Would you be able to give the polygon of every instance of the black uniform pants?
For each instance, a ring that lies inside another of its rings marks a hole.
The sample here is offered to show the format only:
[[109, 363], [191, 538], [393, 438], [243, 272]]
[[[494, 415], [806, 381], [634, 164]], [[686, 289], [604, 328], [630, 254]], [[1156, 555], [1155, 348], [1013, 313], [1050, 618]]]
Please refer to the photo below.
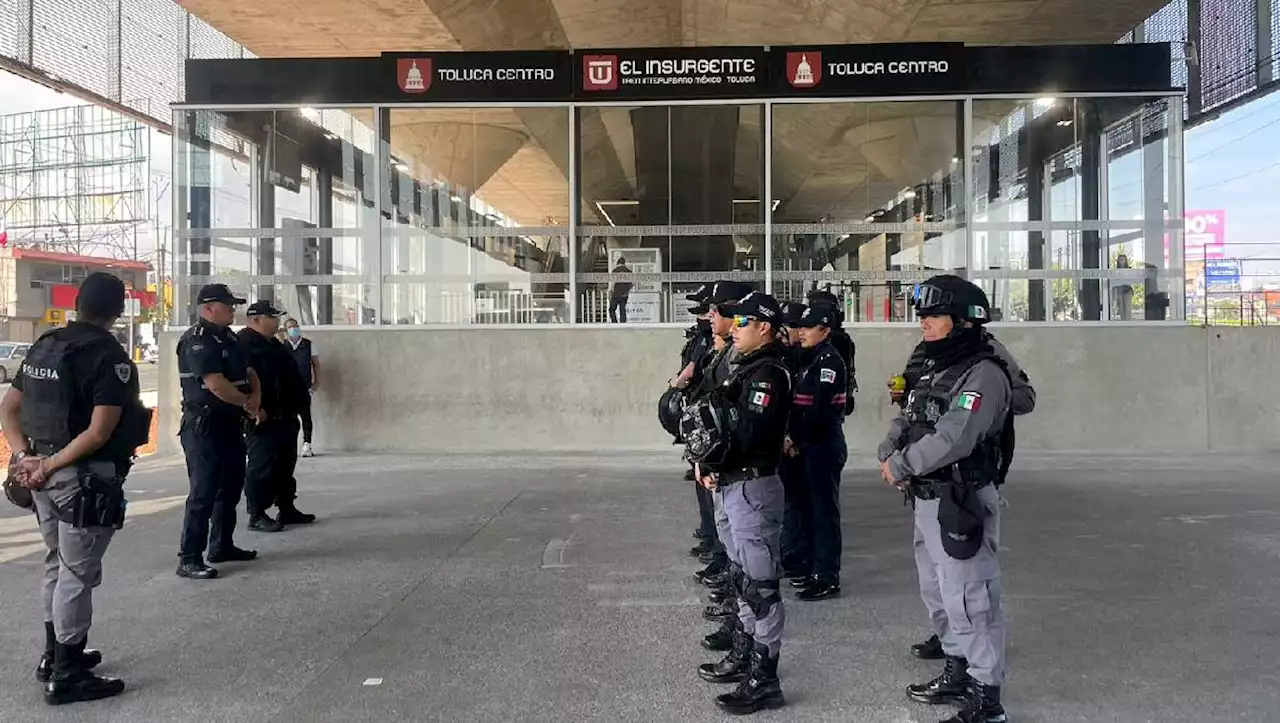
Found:
[[714, 511], [714, 503], [711, 491], [705, 488], [698, 480], [693, 483], [697, 500], [700, 521], [698, 530], [701, 536], [707, 539], [716, 540], [717, 534]]
[[784, 457], [777, 469], [785, 492], [784, 520], [781, 535], [781, 560], [784, 570], [789, 573], [796, 572], [811, 574], [813, 549], [813, 525], [811, 505], [804, 461], [799, 457]]
[[180, 439], [185, 454], [190, 486], [185, 508], [180, 553], [183, 562], [199, 562], [207, 548], [210, 553], [229, 552], [234, 546], [232, 541], [237, 508], [245, 481], [246, 449], [240, 420], [232, 416], [214, 417], [200, 424], [194, 416], [186, 414], [181, 422]]
[[804, 446], [800, 457], [804, 465], [804, 475], [808, 484], [808, 491], [812, 521], [813, 575], [821, 581], [834, 583], [839, 581], [843, 541], [842, 536], [839, 496], [839, 490], [842, 471], [847, 461], [847, 445], [842, 435], [837, 435], [823, 443]]
[[312, 442], [313, 429], [312, 410], [312, 398], [309, 393], [303, 402], [303, 406], [299, 412], [299, 416], [301, 420], [301, 428], [304, 442], [308, 444]]
[[299, 429], [297, 416], [267, 420], [259, 425], [246, 437], [248, 458], [246, 472], [245, 495], [249, 516], [263, 515], [273, 505], [283, 509], [291, 507], [296, 496], [296, 479], [294, 475], [298, 459], [297, 440]]
[[609, 314], [609, 318], [612, 323], [627, 323], [627, 311], [626, 306], [628, 299], [627, 297], [615, 297], [610, 299]]

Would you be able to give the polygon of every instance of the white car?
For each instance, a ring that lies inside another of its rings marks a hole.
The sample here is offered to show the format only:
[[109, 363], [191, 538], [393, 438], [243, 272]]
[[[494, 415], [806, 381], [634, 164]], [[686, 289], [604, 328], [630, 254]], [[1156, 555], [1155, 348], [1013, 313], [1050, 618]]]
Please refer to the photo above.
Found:
[[157, 364], [159, 353], [157, 345], [149, 345], [142, 351], [142, 360], [148, 363], [153, 364]]

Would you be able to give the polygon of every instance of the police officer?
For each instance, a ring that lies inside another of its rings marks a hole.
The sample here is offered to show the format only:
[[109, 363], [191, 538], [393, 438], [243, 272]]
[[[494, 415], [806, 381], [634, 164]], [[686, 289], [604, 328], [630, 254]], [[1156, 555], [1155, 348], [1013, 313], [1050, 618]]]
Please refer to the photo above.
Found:
[[879, 452], [883, 479], [911, 495], [915, 510], [915, 554], [922, 598], [947, 655], [944, 672], [929, 682], [907, 686], [908, 697], [924, 703], [960, 702], [961, 710], [943, 723], [1003, 723], [1006, 719], [1000, 699], [1005, 673], [1005, 622], [1002, 606], [998, 546], [1000, 510], [996, 481], [1000, 464], [999, 437], [1010, 407], [1011, 389], [1009, 373], [979, 328], [990, 316], [988, 299], [979, 287], [955, 277], [935, 277], [915, 288], [913, 299], [923, 330], [925, 370], [909, 395], [903, 415], [895, 420]]
[[[812, 569], [812, 530], [808, 497], [804, 479], [803, 462], [794, 453], [785, 453], [780, 461], [778, 473], [785, 489], [785, 510], [781, 541], [783, 578], [807, 579]], [[801, 331], [797, 326], [806, 311], [806, 305], [798, 302], [787, 302], [782, 304], [782, 333], [780, 337], [787, 366], [793, 377], [798, 377], [802, 369], [802, 357], [803, 351]]]
[[[298, 457], [299, 416], [310, 393], [292, 356], [276, 336], [283, 311], [276, 309], [270, 301], [260, 300], [247, 307], [247, 326], [237, 334], [241, 351], [258, 374], [262, 390], [261, 407], [263, 421], [249, 426], [246, 436], [247, 456], [245, 491], [250, 531], [279, 532], [288, 524], [310, 524], [316, 518], [295, 508], [296, 486], [295, 473]], [[273, 505], [279, 507], [279, 519], [272, 519], [267, 512]]]
[[120, 680], [96, 676], [89, 671], [102, 661], [101, 652], [85, 649], [93, 614], [92, 589], [101, 583], [103, 559], [115, 531], [124, 523], [123, 483], [138, 447], [147, 441], [151, 413], [141, 403], [136, 367], [109, 329], [123, 312], [126, 293], [122, 280], [100, 271], [85, 278], [77, 296], [77, 321], [44, 334], [30, 349], [0, 407], [5, 438], [15, 453], [11, 473], [30, 490], [46, 550], [43, 594], [46, 648], [36, 670], [47, 704], [56, 705], [120, 695], [126, 686]]
[[822, 307], [832, 314], [833, 324], [830, 342], [845, 364], [847, 374], [846, 389], [845, 416], [852, 415], [856, 405], [856, 394], [858, 390], [855, 361], [856, 355], [856, 346], [843, 327], [845, 319], [843, 306], [835, 294], [827, 290], [814, 289], [808, 293], [809, 306]]
[[784, 624], [784, 608], [779, 589], [780, 540], [785, 492], [777, 475], [791, 402], [791, 381], [778, 337], [782, 310], [776, 299], [761, 292], [752, 292], [721, 312], [733, 315], [734, 345], [742, 355], [734, 372], [712, 392], [707, 403], [721, 405], [731, 422], [726, 432], [724, 453], [700, 473], [703, 484], [714, 490], [717, 501], [717, 523], [731, 559], [731, 577], [736, 595], [740, 626], [734, 632], [732, 649], [722, 661], [700, 666], [699, 676], [711, 682], [740, 682], [735, 691], [717, 696], [716, 705], [730, 713], [744, 714], [785, 705], [777, 671]]
[[[713, 335], [711, 330], [709, 301], [712, 285], [704, 284], [697, 290], [685, 297], [695, 304], [687, 310], [696, 317], [696, 322], [685, 331], [686, 340], [680, 355], [680, 373], [670, 382], [670, 386], [686, 390], [700, 362], [713, 347]], [[699, 557], [714, 550], [715, 542], [714, 509], [710, 494], [700, 484], [694, 484], [700, 523], [694, 535], [700, 543], [689, 551], [692, 556]], [[687, 481], [695, 482], [692, 464], [684, 476]]]
[[839, 498], [840, 477], [848, 455], [843, 429], [847, 396], [847, 374], [844, 362], [832, 343], [836, 316], [827, 306], [811, 306], [796, 324], [802, 339], [801, 371], [796, 380], [794, 404], [784, 453], [801, 461], [804, 487], [809, 506], [808, 527], [813, 564], [809, 577], [792, 580], [800, 589], [798, 599], [813, 601], [839, 595], [842, 546]]
[[246, 449], [242, 426], [246, 418], [262, 422], [259, 378], [238, 346], [235, 334], [228, 328], [234, 320], [234, 307], [246, 303], [221, 284], [203, 286], [196, 299], [201, 319], [184, 333], [177, 344], [178, 369], [183, 398], [180, 437], [186, 458], [191, 488], [186, 502], [177, 575], [192, 579], [213, 579], [219, 573], [201, 560], [208, 546], [210, 563], [254, 560], [257, 552], [238, 548], [233, 544], [236, 510], [245, 481]]

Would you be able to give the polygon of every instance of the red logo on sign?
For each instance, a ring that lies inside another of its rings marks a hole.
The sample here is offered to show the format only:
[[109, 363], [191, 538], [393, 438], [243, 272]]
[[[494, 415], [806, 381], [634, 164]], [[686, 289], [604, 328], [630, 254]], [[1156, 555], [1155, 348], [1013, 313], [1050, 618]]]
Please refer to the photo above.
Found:
[[406, 93], [415, 94], [424, 93], [430, 88], [432, 80], [432, 60], [428, 58], [399, 58], [397, 62], [397, 79], [399, 88]]
[[583, 91], [608, 91], [617, 90], [619, 84], [618, 73], [618, 57], [614, 55], [583, 55]]
[[786, 62], [787, 81], [795, 88], [806, 88], [815, 87], [820, 83], [822, 70], [821, 53], [812, 51], [806, 52], [788, 52]]

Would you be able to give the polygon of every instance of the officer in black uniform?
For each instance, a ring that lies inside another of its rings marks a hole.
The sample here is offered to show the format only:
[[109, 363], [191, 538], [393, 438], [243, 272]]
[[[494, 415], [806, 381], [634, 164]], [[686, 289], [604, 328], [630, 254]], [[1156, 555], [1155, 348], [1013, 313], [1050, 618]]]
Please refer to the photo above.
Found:
[[833, 324], [830, 342], [845, 363], [847, 375], [847, 389], [845, 407], [845, 416], [851, 415], [855, 409], [858, 387], [856, 379], [856, 346], [843, 327], [845, 319], [844, 310], [839, 298], [831, 291], [815, 289], [810, 291], [808, 295], [809, 306], [826, 308], [832, 315]]
[[[245, 491], [250, 531], [277, 532], [292, 524], [310, 524], [316, 518], [295, 508], [296, 486], [295, 472], [298, 458], [299, 417], [309, 396], [309, 390], [292, 355], [276, 336], [283, 311], [275, 308], [271, 302], [261, 299], [247, 308], [247, 326], [237, 334], [241, 351], [258, 374], [262, 390], [261, 407], [263, 421], [249, 424], [246, 436], [247, 456]], [[279, 508], [279, 519], [272, 519], [267, 510], [274, 505]]]
[[233, 544], [236, 510], [245, 481], [246, 451], [243, 428], [244, 420], [263, 421], [260, 407], [261, 395], [259, 379], [238, 346], [235, 334], [228, 328], [234, 320], [234, 307], [246, 302], [220, 283], [203, 287], [196, 298], [201, 319], [184, 333], [177, 344], [178, 369], [183, 398], [180, 437], [186, 459], [191, 488], [186, 502], [177, 575], [192, 579], [213, 579], [218, 573], [201, 560], [208, 546], [210, 563], [254, 560], [257, 552], [238, 548]]
[[[685, 331], [686, 340], [680, 355], [680, 373], [669, 383], [673, 387], [687, 390], [699, 363], [713, 347], [713, 338], [709, 316], [710, 312], [709, 301], [712, 285], [704, 284], [696, 291], [685, 297], [695, 305], [687, 310], [696, 317], [696, 323]], [[694, 484], [700, 523], [693, 535], [699, 542], [689, 553], [698, 558], [714, 550], [715, 541], [714, 509], [710, 494], [699, 484]], [[684, 476], [687, 481], [695, 482], [692, 464]]]
[[908, 697], [926, 703], [959, 702], [963, 708], [943, 723], [1004, 723], [1007, 717], [1000, 701], [1005, 674], [1005, 625], [998, 555], [1000, 512], [999, 495], [995, 486], [1000, 467], [1000, 434], [1009, 411], [1012, 388], [1008, 371], [979, 327], [990, 318], [989, 302], [980, 288], [956, 277], [934, 277], [916, 288], [912, 297], [922, 326], [926, 357], [923, 373], [909, 395], [903, 415], [895, 420], [879, 451], [882, 477], [911, 496], [915, 511], [915, 553], [921, 596], [947, 656], [944, 672], [929, 682], [907, 686]]
[[102, 661], [101, 652], [85, 649], [93, 614], [92, 589], [101, 583], [103, 559], [115, 531], [123, 525], [125, 504], [123, 486], [137, 448], [148, 440], [151, 412], [142, 405], [136, 368], [109, 329], [123, 312], [126, 294], [123, 282], [113, 275], [99, 272], [90, 274], [81, 285], [76, 302], [78, 319], [66, 327], [47, 332], [32, 346], [0, 407], [5, 439], [15, 452], [10, 471], [29, 490], [46, 548], [43, 596], [46, 648], [35, 673], [45, 685], [45, 700], [52, 705], [100, 699], [123, 693], [124, 682], [88, 672]]
[[[811, 523], [807, 490], [805, 485], [803, 463], [794, 452], [785, 450], [777, 471], [784, 486], [786, 506], [781, 541], [783, 577], [793, 579], [807, 579], [812, 569]], [[804, 351], [799, 323], [807, 308], [802, 302], [784, 302], [782, 306], [782, 332], [780, 336], [788, 369], [794, 378], [798, 377], [802, 369], [801, 359]]]
[[738, 607], [739, 626], [734, 632], [732, 649], [721, 662], [700, 666], [699, 675], [710, 682], [740, 682], [735, 691], [717, 696], [717, 705], [730, 713], [744, 714], [785, 705], [777, 671], [785, 616], [778, 583], [781, 527], [784, 510], [784, 490], [777, 474], [791, 406], [791, 380], [778, 337], [782, 310], [776, 299], [761, 292], [752, 292], [721, 312], [733, 315], [734, 346], [742, 352], [737, 368], [707, 396], [706, 404], [716, 406], [730, 422], [722, 432], [723, 451], [714, 457], [703, 453], [698, 460], [709, 465], [699, 470], [703, 484], [714, 490], [717, 500], [717, 524], [732, 561], [730, 571]]
[[836, 322], [835, 312], [825, 306], [811, 306], [796, 324], [802, 337], [801, 370], [796, 380], [794, 404], [784, 453], [801, 461], [803, 473], [803, 485], [809, 506], [808, 528], [813, 565], [809, 575], [792, 581], [799, 588], [798, 599], [814, 601], [839, 595], [842, 546], [839, 497], [840, 478], [848, 455], [843, 429], [848, 389], [845, 363], [831, 342]]

